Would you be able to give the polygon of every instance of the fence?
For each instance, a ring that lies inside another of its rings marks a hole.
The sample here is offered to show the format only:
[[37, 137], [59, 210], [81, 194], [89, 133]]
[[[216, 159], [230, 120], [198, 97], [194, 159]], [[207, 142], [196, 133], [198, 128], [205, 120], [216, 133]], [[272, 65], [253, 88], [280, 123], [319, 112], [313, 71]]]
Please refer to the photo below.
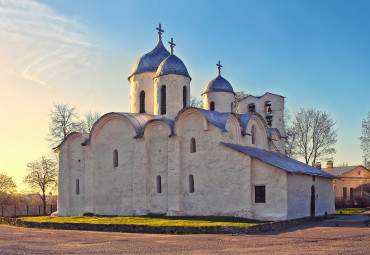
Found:
[[[0, 205], [0, 213], [1, 217], [6, 217], [27, 216], [35, 216], [44, 215], [43, 209], [43, 205], [23, 205], [19, 206], [13, 205]], [[46, 215], [49, 215], [54, 212], [57, 211], [57, 204], [52, 204], [50, 205], [46, 205]]]

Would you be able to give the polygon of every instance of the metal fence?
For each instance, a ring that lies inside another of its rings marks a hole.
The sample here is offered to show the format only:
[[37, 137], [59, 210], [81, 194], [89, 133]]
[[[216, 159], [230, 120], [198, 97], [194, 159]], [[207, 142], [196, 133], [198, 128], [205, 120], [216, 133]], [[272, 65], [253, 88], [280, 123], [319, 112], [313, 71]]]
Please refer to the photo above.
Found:
[[[44, 215], [43, 206], [44, 205], [19, 205], [21, 206], [13, 205], [0, 205], [0, 213], [1, 217], [6, 217], [27, 216], [35, 216]], [[57, 211], [57, 204], [52, 204], [50, 205], [46, 205], [46, 215], [49, 215], [54, 212]]]

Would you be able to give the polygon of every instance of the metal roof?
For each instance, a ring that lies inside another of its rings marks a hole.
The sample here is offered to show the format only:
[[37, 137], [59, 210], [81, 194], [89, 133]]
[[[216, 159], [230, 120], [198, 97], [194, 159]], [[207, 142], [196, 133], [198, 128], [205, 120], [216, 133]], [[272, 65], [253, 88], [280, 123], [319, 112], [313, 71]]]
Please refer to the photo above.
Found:
[[231, 85], [228, 81], [219, 74], [217, 77], [209, 82], [206, 87], [202, 94], [204, 94], [210, 92], [229, 92], [235, 94]]
[[164, 46], [160, 38], [155, 48], [151, 51], [140, 58], [139, 59], [133, 68], [129, 77], [127, 78], [129, 79], [134, 75], [146, 72], [156, 72], [158, 68], [158, 67], [162, 62], [163, 60], [167, 58], [170, 54]]
[[238, 116], [241, 122], [242, 128], [242, 133], [246, 134], [244, 133], [246, 133], [246, 128], [250, 119], [252, 116], [252, 114], [238, 114]]
[[191, 79], [186, 67], [180, 58], [172, 54], [169, 56], [161, 62], [156, 72], [155, 77], [159, 77], [164, 75], [173, 74], [182, 75]]
[[220, 143], [230, 148], [260, 160], [264, 162], [277, 167], [286, 171], [290, 173], [297, 174], [303, 174], [328, 178], [336, 178], [336, 176], [330, 174], [318, 169], [305, 164], [301, 162], [283, 155], [276, 152], [271, 151], [267, 151], [253, 147], [236, 145], [237, 144], [225, 143]]
[[337, 177], [342, 175], [356, 168], [362, 166], [360, 165], [357, 165], [353, 166], [346, 166], [340, 167], [326, 168], [322, 168], [323, 171], [332, 173], [333, 175], [337, 176]]
[[225, 129], [230, 113], [229, 112], [223, 113], [208, 110], [200, 109], [207, 120], [213, 124], [218, 127], [224, 132], [229, 132]]

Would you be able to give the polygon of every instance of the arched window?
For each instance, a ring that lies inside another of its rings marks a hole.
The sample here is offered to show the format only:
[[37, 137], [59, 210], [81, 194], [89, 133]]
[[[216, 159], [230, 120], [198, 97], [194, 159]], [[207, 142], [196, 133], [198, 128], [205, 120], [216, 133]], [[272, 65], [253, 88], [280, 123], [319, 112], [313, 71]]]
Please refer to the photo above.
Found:
[[166, 113], [166, 87], [164, 84], [161, 88], [161, 115], [165, 115]]
[[234, 103], [232, 101], [231, 106], [231, 111], [229, 112], [234, 112]]
[[187, 107], [187, 88], [185, 85], [183, 88], [183, 108]]
[[211, 111], [215, 111], [215, 104], [212, 100], [212, 102], [210, 102], [210, 109]]
[[113, 167], [118, 167], [118, 150], [114, 150], [113, 157]]
[[251, 113], [255, 112], [255, 104], [251, 103], [253, 104], [249, 104], [248, 107], [249, 113]]
[[195, 153], [196, 151], [196, 143], [195, 138], [191, 138], [190, 143], [190, 151], [191, 153]]
[[251, 129], [252, 144], [256, 144], [256, 132], [254, 124]]
[[145, 113], [145, 93], [146, 92], [142, 91], [140, 93], [140, 113]]
[[157, 193], [161, 193], [161, 177], [159, 174], [156, 178], [156, 181]]
[[189, 177], [189, 193], [194, 193], [194, 178], [192, 174], [190, 174]]
[[79, 179], [76, 179], [76, 185], [75, 189], [76, 195], [79, 195], [80, 194], [80, 190]]

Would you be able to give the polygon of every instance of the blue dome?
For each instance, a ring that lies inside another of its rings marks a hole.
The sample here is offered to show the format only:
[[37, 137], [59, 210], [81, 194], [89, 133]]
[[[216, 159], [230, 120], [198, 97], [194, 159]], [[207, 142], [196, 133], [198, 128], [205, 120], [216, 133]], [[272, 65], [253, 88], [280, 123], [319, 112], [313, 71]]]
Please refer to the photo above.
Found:
[[229, 92], [235, 94], [232, 87], [230, 83], [220, 75], [217, 76], [217, 77], [208, 83], [203, 93], [201, 94], [204, 94], [210, 92]]
[[150, 52], [142, 56], [137, 62], [133, 68], [129, 77], [127, 78], [129, 79], [134, 75], [146, 72], [156, 72], [159, 66], [163, 60], [167, 58], [170, 54], [164, 46], [161, 40], [159, 40], [155, 48]]
[[159, 66], [155, 75], [155, 77], [157, 77], [170, 74], [175, 74], [182, 75], [191, 79], [190, 75], [189, 75], [186, 67], [182, 61], [176, 56], [172, 54], [166, 58]]

